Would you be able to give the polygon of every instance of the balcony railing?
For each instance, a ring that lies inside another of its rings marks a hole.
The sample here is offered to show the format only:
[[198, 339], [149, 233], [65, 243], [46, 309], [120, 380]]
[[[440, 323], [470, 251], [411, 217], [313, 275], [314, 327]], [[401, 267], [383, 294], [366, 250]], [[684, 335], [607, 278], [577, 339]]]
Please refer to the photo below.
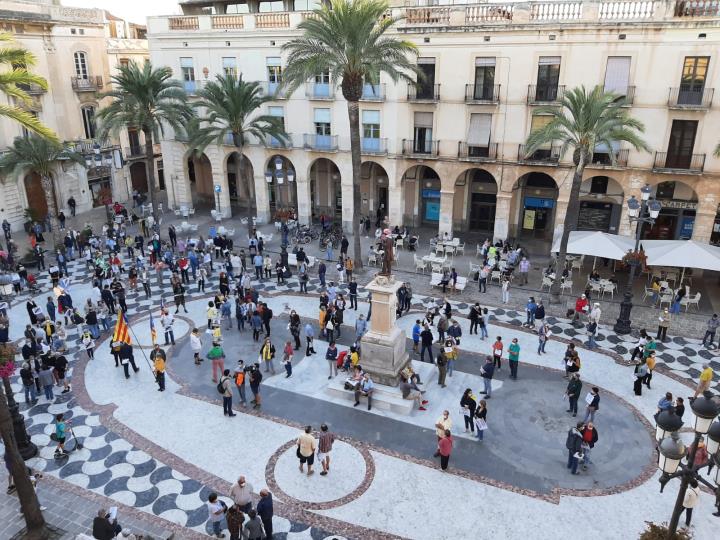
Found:
[[624, 89], [611, 89], [612, 92], [620, 97], [624, 98], [624, 102], [623, 106], [631, 106], [634, 102], [635, 95], [635, 91], [636, 87], [634, 86], [628, 86]]
[[414, 157], [438, 157], [439, 141], [437, 140], [417, 139], [402, 139], [402, 151], [403, 155]]
[[465, 9], [465, 22], [468, 24], [479, 24], [491, 22], [511, 22], [513, 18], [514, 4], [496, 5], [492, 5], [483, 5], [467, 6]]
[[421, 83], [417, 84], [410, 83], [408, 86], [407, 99], [408, 101], [427, 102], [436, 102], [440, 100], [440, 84], [426, 85]]
[[715, 17], [720, 15], [720, 1], [716, 0], [694, 0], [690, 1], [682, 0], [676, 2], [674, 13], [676, 17]]
[[311, 82], [305, 84], [305, 94], [308, 99], [317, 100], [334, 100], [335, 87], [330, 83], [321, 83]]
[[197, 16], [176, 16], [168, 18], [169, 30], [197, 30], [199, 27], [199, 20]]
[[412, 8], [405, 9], [405, 18], [404, 22], [409, 25], [422, 24], [430, 24], [439, 25], [448, 24], [450, 21], [450, 15], [451, 9], [447, 7], [437, 7]]
[[582, 18], [583, 2], [579, 1], [571, 2], [573, 1], [557, 2], [543, 2], [531, 3], [530, 21], [554, 21], [577, 20]]
[[361, 137], [361, 151], [363, 154], [378, 155], [382, 155], [387, 154], [387, 138], [375, 138]]
[[[124, 148], [124, 157], [127, 159], [133, 159], [142, 158], [146, 157], [145, 145], [133, 145]], [[153, 145], [153, 154], [157, 155], [161, 153], [161, 146], [158, 142]]]
[[479, 103], [496, 104], [499, 102], [500, 94], [500, 85], [488, 85], [466, 84], [465, 91], [465, 101], [469, 103]]
[[290, 24], [289, 13], [285, 12], [277, 12], [275, 13], [259, 13], [255, 14], [255, 22], [256, 28], [289, 28]]
[[265, 146], [269, 148], [293, 148], [293, 135], [289, 133], [287, 135], [287, 139], [283, 141], [284, 140], [271, 136], [267, 135], [264, 142]]
[[531, 105], [538, 104], [545, 104], [556, 103], [560, 101], [564, 95], [565, 87], [564, 85], [528, 85], [527, 103]]
[[244, 19], [243, 15], [217, 15], [212, 17], [211, 22], [213, 29], [244, 29]]
[[458, 145], [458, 158], [462, 160], [484, 162], [495, 161], [497, 158], [498, 143], [490, 143], [486, 146], [473, 145], [460, 141]]
[[607, 152], [595, 152], [590, 163], [588, 163], [587, 167], [592, 168], [621, 167], [626, 167], [628, 162], [629, 149], [620, 149], [614, 152], [615, 158], [615, 163], [613, 164], [611, 155]]
[[328, 135], [304, 134], [304, 147], [307, 149], [319, 151], [334, 152], [338, 150], [338, 135]]
[[702, 110], [709, 109], [712, 103], [714, 92], [714, 88], [692, 88], [682, 86], [669, 89], [668, 106], [672, 108]]
[[117, 146], [108, 139], [81, 139], [83, 140], [69, 141], [70, 148], [71, 146], [76, 153], [87, 154], [94, 153], [97, 148], [101, 151], [111, 149]]
[[666, 152], [656, 152], [653, 169], [662, 172], [675, 172], [700, 173], [704, 170], [705, 154], [685, 154], [681, 155], [675, 154], [669, 154]]
[[77, 76], [71, 76], [71, 82], [73, 90], [77, 92], [96, 92], [103, 88], [103, 80], [102, 76], [91, 76], [86, 78]]
[[281, 86], [281, 84], [276, 82], [260, 81], [260, 87], [262, 95], [266, 95], [276, 100], [282, 100], [287, 99], [287, 95], [286, 88]]
[[41, 96], [37, 95], [29, 95], [29, 101], [26, 101], [14, 96], [12, 97], [12, 101], [14, 106], [26, 111], [34, 112], [38, 112], [42, 111], [42, 100]]
[[34, 83], [28, 84], [17, 84], [17, 87], [24, 91], [28, 94], [32, 96], [36, 96], [45, 94], [48, 91], [39, 85]]
[[559, 162], [561, 146], [559, 145], [553, 145], [548, 148], [542, 148], [537, 150], [532, 154], [526, 157], [526, 145], [520, 144], [518, 148], [518, 161], [524, 163], [548, 165], [555, 165]]
[[363, 92], [361, 97], [361, 101], [385, 101], [385, 83], [381, 84], [363, 84]]

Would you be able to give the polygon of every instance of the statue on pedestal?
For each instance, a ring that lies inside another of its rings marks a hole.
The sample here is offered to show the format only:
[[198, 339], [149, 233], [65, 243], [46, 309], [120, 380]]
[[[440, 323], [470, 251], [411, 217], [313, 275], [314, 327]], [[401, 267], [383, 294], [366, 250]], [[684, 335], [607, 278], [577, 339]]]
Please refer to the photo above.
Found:
[[391, 233], [389, 229], [385, 229], [383, 233], [382, 240], [383, 249], [384, 251], [382, 268], [379, 275], [384, 276], [391, 276], [392, 272], [392, 263], [394, 259], [394, 242]]

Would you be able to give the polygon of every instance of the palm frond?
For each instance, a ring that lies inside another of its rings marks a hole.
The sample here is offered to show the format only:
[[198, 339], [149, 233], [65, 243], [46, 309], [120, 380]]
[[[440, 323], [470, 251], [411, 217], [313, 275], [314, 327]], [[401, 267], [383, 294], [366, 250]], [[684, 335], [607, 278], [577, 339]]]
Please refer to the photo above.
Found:
[[11, 145], [0, 159], [0, 173], [3, 177], [16, 176], [32, 172], [42, 176], [51, 176], [59, 161], [69, 161], [85, 167], [84, 158], [79, 154], [65, 147], [60, 143], [39, 135], [34, 135], [27, 137], [16, 137]]
[[44, 124], [37, 118], [29, 112], [21, 108], [0, 104], [0, 117], [6, 117], [16, 122], [27, 129], [53, 142], [59, 142], [59, 138], [55, 132]]

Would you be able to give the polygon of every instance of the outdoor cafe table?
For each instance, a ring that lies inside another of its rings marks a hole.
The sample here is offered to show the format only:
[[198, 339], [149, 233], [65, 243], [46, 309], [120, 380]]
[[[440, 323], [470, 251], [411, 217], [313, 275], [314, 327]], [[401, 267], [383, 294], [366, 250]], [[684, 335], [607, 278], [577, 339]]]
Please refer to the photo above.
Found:
[[429, 262], [432, 264], [441, 264], [445, 262], [445, 257], [440, 257], [430, 254], [432, 255], [427, 255], [422, 257], [423, 262]]

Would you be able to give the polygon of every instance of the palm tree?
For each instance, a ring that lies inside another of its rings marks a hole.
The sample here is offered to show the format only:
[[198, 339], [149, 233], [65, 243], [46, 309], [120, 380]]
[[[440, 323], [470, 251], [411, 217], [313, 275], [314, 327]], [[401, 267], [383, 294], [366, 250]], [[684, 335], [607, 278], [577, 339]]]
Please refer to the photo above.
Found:
[[412, 74], [418, 74], [418, 67], [412, 62], [418, 51], [411, 42], [386, 35], [388, 31], [399, 19], [385, 16], [389, 6], [385, 0], [332, 0], [331, 4], [315, 10], [313, 16], [306, 19], [298, 25], [304, 36], [291, 40], [282, 47], [288, 53], [286, 70], [283, 75], [284, 81], [291, 91], [321, 73], [328, 73], [333, 84], [341, 84], [343, 96], [346, 100], [349, 120], [353, 179], [353, 209], [352, 224], [354, 243], [354, 262], [356, 268], [362, 268], [361, 248], [359, 226], [361, 207], [360, 175], [361, 165], [361, 152], [359, 122], [359, 105], [364, 83], [377, 83], [382, 72], [394, 82], [404, 79], [409, 81]]
[[117, 134], [120, 130], [129, 129], [143, 131], [145, 142], [145, 154], [146, 174], [155, 227], [159, 226], [156, 197], [153, 144], [160, 139], [166, 125], [171, 127], [175, 132], [184, 133], [184, 128], [194, 116], [192, 108], [187, 102], [187, 96], [180, 82], [172, 79], [172, 72], [169, 67], [153, 68], [150, 62], [139, 64], [133, 62], [119, 68], [119, 73], [110, 78], [114, 89], [101, 95], [102, 98], [107, 97], [111, 98], [111, 103], [99, 111], [97, 116], [100, 121], [100, 136], [105, 137], [111, 132]]
[[26, 90], [31, 85], [35, 85], [44, 90], [48, 90], [48, 82], [42, 77], [28, 72], [27, 68], [35, 64], [36, 60], [33, 54], [23, 48], [12, 45], [12, 36], [6, 33], [0, 33], [0, 91], [6, 96], [13, 99], [21, 104], [17, 106], [0, 104], [0, 116], [10, 118], [28, 130], [59, 143], [57, 135], [22, 106], [32, 104], [32, 99]]
[[[566, 93], [560, 101], [559, 107], [539, 107], [536, 114], [550, 115], [552, 119], [547, 125], [529, 135], [526, 142], [526, 156], [530, 155], [544, 145], [561, 142], [562, 146], [560, 156], [568, 149], [573, 149], [573, 162], [575, 167], [556, 266], [556, 274], [560, 274], [565, 266], [567, 245], [570, 232], [576, 228], [580, 206], [579, 195], [585, 167], [591, 160], [596, 146], [602, 144], [611, 150], [613, 143], [625, 141], [638, 150], [650, 151], [647, 145], [640, 135], [644, 130], [643, 124], [638, 120], [629, 116], [623, 107], [625, 103], [624, 99], [605, 91], [600, 86], [588, 91], [582, 86]], [[556, 279], [551, 288], [551, 303], [559, 303], [560, 279]], [[613, 165], [617, 161], [614, 152], [609, 152]]]
[[269, 136], [285, 143], [289, 138], [279, 119], [268, 115], [258, 115], [257, 111], [267, 102], [273, 99], [268, 96], [262, 97], [259, 82], [247, 82], [228, 75], [218, 75], [215, 81], [208, 82], [199, 93], [200, 100], [194, 104], [201, 112], [190, 130], [190, 146], [198, 152], [203, 152], [209, 144], [223, 145], [229, 137], [239, 156], [236, 160], [236, 184], [238, 191], [238, 198], [247, 202], [248, 233], [252, 227], [250, 194], [245, 183], [245, 165], [243, 157], [243, 149], [249, 134], [263, 143]]
[[56, 222], [57, 214], [56, 196], [53, 175], [61, 161], [67, 161], [85, 166], [85, 161], [81, 155], [64, 147], [56, 141], [33, 134], [28, 137], [16, 137], [12, 145], [0, 159], [0, 172], [4, 177], [11, 176], [15, 178], [23, 174], [37, 174], [40, 178], [48, 210], [48, 219], [52, 228], [53, 248], [57, 249], [60, 243], [59, 228]]

